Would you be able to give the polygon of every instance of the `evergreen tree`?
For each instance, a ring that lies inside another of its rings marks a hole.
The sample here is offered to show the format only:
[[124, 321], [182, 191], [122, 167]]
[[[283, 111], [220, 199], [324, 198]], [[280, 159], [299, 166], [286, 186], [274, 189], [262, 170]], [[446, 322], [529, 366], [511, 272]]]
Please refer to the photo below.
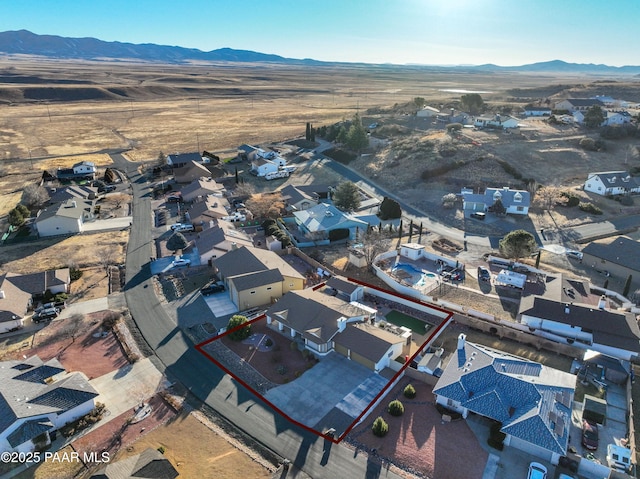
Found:
[[342, 183], [337, 186], [332, 196], [333, 202], [336, 207], [345, 211], [355, 211], [360, 205], [360, 193], [357, 186], [352, 182], [348, 181]]
[[363, 125], [358, 113], [356, 113], [353, 118], [351, 126], [348, 132], [347, 139], [347, 146], [351, 149], [355, 151], [360, 151], [368, 146], [368, 138], [367, 133]]
[[167, 241], [166, 245], [167, 249], [174, 252], [185, 249], [187, 247], [188, 243], [186, 239], [182, 233], [178, 232], [172, 235]]
[[16, 227], [18, 227], [24, 224], [25, 219], [18, 209], [14, 208], [9, 211], [8, 216], [8, 220], [10, 225]]

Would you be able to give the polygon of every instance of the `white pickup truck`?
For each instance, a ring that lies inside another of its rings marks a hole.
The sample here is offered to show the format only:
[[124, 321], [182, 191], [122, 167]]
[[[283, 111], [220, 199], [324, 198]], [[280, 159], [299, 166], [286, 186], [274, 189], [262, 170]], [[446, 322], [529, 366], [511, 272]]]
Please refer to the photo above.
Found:
[[236, 212], [228, 216], [223, 217], [222, 219], [226, 221], [233, 222], [242, 222], [246, 221], [246, 215]]

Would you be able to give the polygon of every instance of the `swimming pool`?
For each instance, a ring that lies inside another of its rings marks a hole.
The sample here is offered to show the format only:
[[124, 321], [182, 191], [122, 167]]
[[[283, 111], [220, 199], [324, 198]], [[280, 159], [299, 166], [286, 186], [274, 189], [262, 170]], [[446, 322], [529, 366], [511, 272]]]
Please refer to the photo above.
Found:
[[409, 282], [410, 282], [415, 286], [424, 286], [426, 283], [426, 278], [434, 278], [437, 276], [432, 273], [424, 272], [411, 264], [403, 263], [398, 263], [393, 267], [392, 272], [395, 273], [399, 270], [409, 274], [410, 278]]

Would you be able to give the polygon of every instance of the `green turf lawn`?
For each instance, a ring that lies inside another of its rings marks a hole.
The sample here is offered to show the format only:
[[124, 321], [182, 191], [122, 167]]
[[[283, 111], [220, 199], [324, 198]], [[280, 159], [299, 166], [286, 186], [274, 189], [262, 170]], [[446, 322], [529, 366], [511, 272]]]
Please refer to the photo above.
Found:
[[402, 326], [406, 327], [410, 329], [414, 332], [418, 334], [423, 335], [432, 327], [432, 325], [413, 317], [398, 311], [393, 310], [388, 313], [385, 316], [386, 321], [393, 324], [397, 326]]

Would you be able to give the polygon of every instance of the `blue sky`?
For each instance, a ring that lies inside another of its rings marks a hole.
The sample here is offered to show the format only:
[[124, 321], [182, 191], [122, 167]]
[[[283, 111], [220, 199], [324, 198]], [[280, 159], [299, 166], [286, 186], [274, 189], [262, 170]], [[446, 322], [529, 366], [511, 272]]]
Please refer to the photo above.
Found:
[[25, 29], [36, 33], [75, 37], [93, 37], [108, 41], [177, 45], [206, 51], [224, 47], [251, 50], [294, 58], [313, 58], [318, 60], [377, 63], [464, 64], [482, 64], [517, 65], [556, 59], [579, 63], [602, 63], [615, 66], [640, 64], [636, 43], [640, 13], [640, 0], [439, 0], [183, 0], [0, 0], [0, 31]]

